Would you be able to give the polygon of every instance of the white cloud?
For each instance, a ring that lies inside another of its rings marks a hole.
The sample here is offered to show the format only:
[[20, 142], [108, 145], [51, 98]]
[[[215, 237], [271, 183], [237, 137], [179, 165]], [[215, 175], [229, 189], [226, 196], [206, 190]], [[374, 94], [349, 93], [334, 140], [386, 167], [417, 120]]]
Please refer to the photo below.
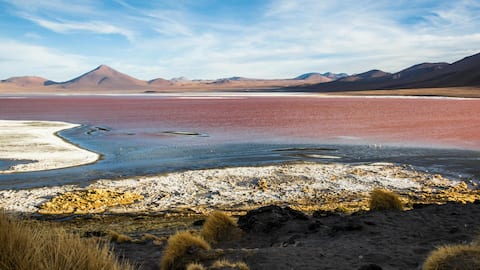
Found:
[[[246, 22], [243, 14], [199, 14], [185, 3], [160, 7], [154, 2], [150, 8], [133, 6], [121, 1], [116, 1], [122, 8], [104, 14], [94, 9], [96, 2], [73, 2], [80, 12], [69, 8], [66, 2], [55, 0], [59, 7], [50, 14], [39, 12], [45, 8], [35, 1], [31, 4], [38, 7], [28, 9], [28, 0], [19, 0], [19, 14], [41, 26], [56, 32], [67, 34], [81, 31], [89, 33], [122, 35], [130, 41], [129, 48], [124, 50], [122, 55], [115, 55], [104, 49], [101, 63], [114, 63], [119, 70], [142, 79], [151, 79], [159, 76], [169, 78], [183, 75], [192, 78], [211, 78], [235, 76], [274, 78], [295, 76], [302, 72], [315, 71], [327, 71], [356, 73], [375, 68], [393, 72], [423, 61], [453, 61], [478, 51], [480, 36], [480, 3], [474, 0], [450, 1], [431, 1], [432, 7], [426, 0], [414, 3], [408, 0], [400, 0], [394, 3], [388, 0], [364, 1], [272, 0], [267, 8]], [[97, 42], [99, 47], [111, 47], [117, 44]], [[93, 56], [86, 52], [84, 57], [90, 61]], [[77, 67], [77, 73], [86, 71]]]
[[1, 0], [4, 2], [8, 3], [19, 11], [36, 14], [41, 13], [48, 15], [49, 14], [63, 13], [64, 14], [74, 14], [89, 15], [93, 14], [98, 13], [98, 8], [95, 6], [96, 2], [95, 0], [72, 0], [68, 1], [60, 0], [50, 0], [46, 1], [30, 0]]
[[29, 16], [25, 16], [25, 18], [43, 27], [56, 32], [63, 33], [67, 33], [77, 31], [84, 31], [101, 34], [118, 34], [123, 36], [132, 42], [134, 39], [134, 34], [132, 31], [115, 26], [104, 22], [94, 21], [81, 22], [65, 21], [59, 21], [57, 22]]
[[5, 79], [14, 76], [19, 76], [32, 75], [44, 77], [51, 80], [58, 81], [62, 81], [70, 79], [79, 75], [79, 71], [83, 72], [93, 67], [88, 61], [94, 62], [94, 59], [88, 59], [82, 56], [59, 52], [52, 49], [11, 40], [0, 39], [0, 78]]

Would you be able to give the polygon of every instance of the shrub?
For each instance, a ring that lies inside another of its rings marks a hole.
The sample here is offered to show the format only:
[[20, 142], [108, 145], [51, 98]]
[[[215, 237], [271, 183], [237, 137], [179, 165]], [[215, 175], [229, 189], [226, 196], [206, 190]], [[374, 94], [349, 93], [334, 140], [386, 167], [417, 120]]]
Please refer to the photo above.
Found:
[[202, 228], [201, 235], [204, 239], [211, 243], [215, 243], [219, 242], [232, 240], [236, 238], [240, 232], [234, 219], [219, 211], [215, 211], [206, 220]]
[[186, 270], [206, 270], [206, 268], [201, 264], [195, 263], [191, 263], [187, 265]]
[[127, 269], [133, 269], [133, 267], [125, 263], [118, 262], [108, 247], [108, 243], [101, 244], [93, 239], [82, 239], [77, 235], [68, 233], [64, 230], [59, 228], [51, 228], [41, 224], [37, 224], [33, 225], [7, 216], [4, 212], [0, 211], [0, 269], [5, 270], [29, 270], [34, 269], [45, 270], [76, 269], [80, 270], [87, 269], [110, 269], [114, 270]]
[[369, 206], [370, 210], [403, 210], [403, 206], [401, 201], [398, 195], [390, 191], [376, 188], [371, 192], [370, 197]]
[[232, 269], [245, 270], [249, 270], [249, 267], [243, 262], [231, 262], [227, 260], [219, 260], [215, 262], [214, 262], [211, 267], [208, 268], [211, 269]]
[[169, 238], [168, 242], [163, 255], [161, 262], [161, 269], [164, 270], [181, 269], [185, 269], [188, 264], [199, 260], [199, 253], [203, 250], [210, 250], [210, 245], [206, 241], [199, 237], [193, 235], [189, 232], [179, 232]]
[[476, 270], [480, 269], [480, 247], [476, 245], [448, 245], [439, 248], [430, 253], [423, 265], [423, 270]]

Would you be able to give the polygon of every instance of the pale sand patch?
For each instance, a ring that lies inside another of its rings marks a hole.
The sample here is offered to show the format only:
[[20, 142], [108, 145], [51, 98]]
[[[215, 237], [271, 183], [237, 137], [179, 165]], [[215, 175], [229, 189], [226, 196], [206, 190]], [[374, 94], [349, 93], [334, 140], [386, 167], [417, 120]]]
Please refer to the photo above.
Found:
[[42, 121], [26, 121], [0, 120], [0, 159], [19, 160], [25, 160], [29, 163], [15, 165], [5, 170], [0, 171], [0, 174], [4, 174], [20, 172], [26, 172], [55, 169], [77, 166], [92, 163], [98, 160], [100, 156], [96, 153], [91, 152], [69, 143], [57, 136], [56, 133], [62, 130], [78, 127], [80, 125], [64, 122]]
[[[204, 213], [217, 209], [235, 211], [242, 211], [269, 204], [281, 204], [304, 209], [309, 207], [332, 208], [338, 207], [341, 202], [354, 204], [358, 208], [365, 206], [365, 200], [372, 189], [378, 187], [389, 189], [414, 199], [433, 202], [450, 199], [446, 197], [436, 196], [440, 191], [458, 187], [462, 187], [467, 194], [469, 189], [461, 182], [435, 175], [417, 171], [407, 166], [401, 166], [385, 163], [366, 164], [362, 165], [342, 164], [299, 163], [254, 167], [242, 167], [196, 170], [144, 177], [135, 177], [118, 180], [100, 180], [85, 187], [81, 187], [73, 185], [39, 188], [24, 190], [0, 190], [0, 207], [10, 211], [30, 213], [37, 212], [43, 204], [55, 197], [72, 191], [107, 190], [118, 192], [129, 192], [144, 198], [132, 204], [109, 207], [104, 207], [107, 212], [116, 213], [173, 213], [177, 212], [186, 213], [192, 211], [196, 213]], [[91, 213], [99, 210], [91, 208]], [[80, 209], [83, 214], [88, 210]], [[58, 208], [64, 207], [65, 201]], [[459, 194], [454, 198], [460, 200]]]

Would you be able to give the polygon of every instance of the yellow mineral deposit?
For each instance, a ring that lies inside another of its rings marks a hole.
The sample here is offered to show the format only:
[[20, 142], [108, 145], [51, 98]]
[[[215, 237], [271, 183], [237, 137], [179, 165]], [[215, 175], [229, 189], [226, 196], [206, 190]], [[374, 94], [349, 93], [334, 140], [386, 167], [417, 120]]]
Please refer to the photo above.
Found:
[[64, 193], [41, 205], [38, 212], [41, 214], [78, 214], [97, 213], [104, 212], [108, 207], [131, 204], [138, 200], [142, 200], [144, 196], [130, 192], [119, 192], [106, 189], [88, 189], [90, 190], [85, 190], [69, 192]]

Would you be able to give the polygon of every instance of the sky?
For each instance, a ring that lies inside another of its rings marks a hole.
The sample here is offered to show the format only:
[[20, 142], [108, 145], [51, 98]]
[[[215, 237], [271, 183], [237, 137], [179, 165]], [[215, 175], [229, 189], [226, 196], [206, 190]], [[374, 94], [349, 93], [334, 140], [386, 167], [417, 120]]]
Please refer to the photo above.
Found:
[[57, 81], [66, 81], [103, 64], [140, 79], [186, 77], [190, 79], [213, 79], [237, 76], [253, 78], [291, 78], [307, 72], [330, 72], [354, 74], [373, 69], [395, 72], [420, 62], [453, 62], [467, 56], [480, 52], [480, 0], [361, 0], [161, 0], [155, 1], [113, 0], [109, 1], [91, 0], [0, 0], [0, 80], [14, 76], [33, 75]]

